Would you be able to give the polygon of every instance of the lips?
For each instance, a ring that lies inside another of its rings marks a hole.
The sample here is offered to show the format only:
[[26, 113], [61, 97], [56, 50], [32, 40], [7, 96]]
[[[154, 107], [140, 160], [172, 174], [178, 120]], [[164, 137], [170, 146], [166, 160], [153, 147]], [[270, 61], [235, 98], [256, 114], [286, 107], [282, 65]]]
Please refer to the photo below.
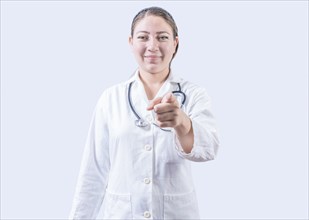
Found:
[[157, 59], [161, 57], [162, 56], [154, 55], [147, 55], [143, 57], [151, 59]]

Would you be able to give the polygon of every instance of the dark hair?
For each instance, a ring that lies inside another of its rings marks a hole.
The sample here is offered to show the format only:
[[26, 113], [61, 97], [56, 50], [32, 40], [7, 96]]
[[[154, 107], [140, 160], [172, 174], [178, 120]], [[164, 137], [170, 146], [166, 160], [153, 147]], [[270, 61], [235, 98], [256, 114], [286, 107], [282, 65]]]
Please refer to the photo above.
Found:
[[[151, 15], [160, 17], [164, 19], [171, 27], [173, 31], [173, 34], [174, 40], [177, 36], [178, 38], [178, 29], [176, 24], [171, 14], [164, 9], [159, 7], [151, 7], [143, 9], [137, 13], [132, 22], [131, 27], [131, 37], [133, 37], [135, 27], [137, 23], [145, 17]], [[173, 59], [177, 52], [179, 43], [178, 43], [176, 47], [175, 52], [173, 55], [172, 59]]]

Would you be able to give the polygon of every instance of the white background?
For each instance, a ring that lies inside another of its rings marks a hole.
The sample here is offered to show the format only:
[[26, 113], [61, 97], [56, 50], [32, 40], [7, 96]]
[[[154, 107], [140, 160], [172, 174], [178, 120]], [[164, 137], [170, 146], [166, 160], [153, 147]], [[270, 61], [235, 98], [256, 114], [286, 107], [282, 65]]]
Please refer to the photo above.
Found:
[[221, 146], [217, 159], [208, 163], [193, 163], [193, 172], [202, 218], [215, 219], [308, 219], [308, 1], [236, 1], [158, 2], [50, 1], [1, 1], [1, 219], [65, 219], [69, 214], [85, 141], [92, 113], [98, 98], [105, 88], [128, 79], [137, 66], [128, 44], [131, 20], [140, 9], [154, 5], [164, 7], [173, 15], [179, 28], [180, 42], [179, 51], [173, 63], [173, 70], [179, 75], [206, 88], [213, 101], [213, 109], [220, 130]]

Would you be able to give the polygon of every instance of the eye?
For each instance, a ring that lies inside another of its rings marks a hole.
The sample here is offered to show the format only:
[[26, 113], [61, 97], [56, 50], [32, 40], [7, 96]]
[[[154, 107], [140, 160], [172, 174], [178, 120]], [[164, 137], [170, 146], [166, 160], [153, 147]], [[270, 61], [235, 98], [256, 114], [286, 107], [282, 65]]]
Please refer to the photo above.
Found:
[[143, 40], [147, 40], [148, 38], [148, 36], [141, 35], [136, 37], [138, 38], [136, 39]]
[[160, 36], [157, 38], [161, 41], [164, 41], [169, 39], [168, 36], [162, 35], [164, 36]]

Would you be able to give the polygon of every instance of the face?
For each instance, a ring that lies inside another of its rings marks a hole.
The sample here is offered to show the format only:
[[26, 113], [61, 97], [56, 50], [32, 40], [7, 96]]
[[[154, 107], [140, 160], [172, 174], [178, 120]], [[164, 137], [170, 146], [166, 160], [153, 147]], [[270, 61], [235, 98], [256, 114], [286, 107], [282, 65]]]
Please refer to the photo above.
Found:
[[178, 38], [174, 39], [172, 27], [162, 18], [158, 16], [146, 16], [136, 24], [133, 35], [128, 39], [135, 57], [138, 63], [140, 71], [141, 71], [153, 74], [160, 73], [165, 73], [169, 71], [169, 64], [175, 52], [176, 47], [178, 42]]

